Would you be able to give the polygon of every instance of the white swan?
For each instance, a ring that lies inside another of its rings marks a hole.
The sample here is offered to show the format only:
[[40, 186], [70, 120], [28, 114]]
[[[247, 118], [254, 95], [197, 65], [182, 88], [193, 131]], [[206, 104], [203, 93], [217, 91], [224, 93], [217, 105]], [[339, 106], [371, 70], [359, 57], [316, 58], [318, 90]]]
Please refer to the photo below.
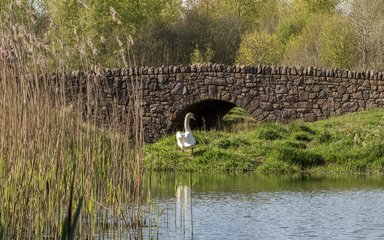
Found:
[[185, 117], [184, 124], [184, 132], [177, 131], [176, 136], [178, 146], [184, 151], [185, 148], [192, 148], [192, 153], [193, 151], [193, 147], [195, 146], [196, 142], [195, 138], [193, 137], [192, 132], [189, 125], [190, 119], [194, 119], [195, 120], [193, 113], [187, 113]]

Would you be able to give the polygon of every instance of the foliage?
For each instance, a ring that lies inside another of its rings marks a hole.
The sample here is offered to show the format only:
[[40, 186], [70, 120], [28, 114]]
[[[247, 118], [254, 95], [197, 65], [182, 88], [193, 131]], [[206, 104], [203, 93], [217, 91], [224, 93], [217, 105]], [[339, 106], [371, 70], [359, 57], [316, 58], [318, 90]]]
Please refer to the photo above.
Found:
[[284, 45], [286, 45], [292, 38], [297, 36], [301, 34], [302, 31], [306, 24], [307, 19], [308, 15], [300, 14], [302, 15], [297, 15], [290, 17], [291, 16], [281, 19], [277, 27], [276, 32], [278, 40]]
[[[340, 0], [295, 0], [291, 1], [279, 0], [215, 0], [193, 1], [169, 0], [120, 1], [112, 0], [103, 1], [69, 0], [62, 1], [54, 0], [33, 1], [32, 6], [27, 0], [19, 0], [20, 4], [13, 4], [13, 10], [22, 21], [28, 21], [26, 12], [33, 12], [34, 30], [42, 37], [44, 42], [56, 46], [59, 53], [71, 62], [70, 68], [79, 68], [89, 64], [115, 67], [128, 65], [119, 55], [124, 55], [126, 59], [133, 56], [139, 65], [189, 64], [195, 62], [205, 62], [257, 64], [314, 65], [322, 67], [361, 69], [374, 68], [381, 71], [382, 40], [381, 31], [383, 6], [379, 0], [353, 0], [348, 4]], [[201, 52], [202, 59], [193, 58], [197, 52], [196, 46], [206, 46], [197, 50]], [[86, 56], [87, 63], [81, 61], [81, 56]]]
[[242, 42], [239, 49], [237, 59], [237, 63], [245, 64], [251, 64], [255, 65], [263, 63], [264, 64], [271, 64], [269, 65], [277, 64], [281, 56], [279, 42], [275, 34], [269, 34], [265, 32], [254, 32], [254, 33], [243, 36]]
[[322, 66], [337, 66], [340, 68], [348, 69], [352, 69], [358, 62], [358, 54], [354, 39], [353, 30], [351, 23], [342, 18], [330, 17], [323, 22], [322, 30], [319, 35], [319, 37], [321, 44], [321, 52], [319, 57]]
[[214, 54], [213, 50], [209, 47], [203, 52], [199, 50], [199, 49], [197, 45], [193, 52], [191, 56], [191, 63], [194, 64], [202, 64], [211, 63], [211, 61], [213, 58]]
[[[314, 65], [327, 68], [370, 69], [381, 70], [383, 65], [380, 57], [384, 53], [382, 31], [384, 7], [381, 0], [291, 0], [192, 0], [188, 1], [174, 0], [130, 0], [122, 2], [116, 0], [98, 1], [76, 0], [43, 0], [34, 2], [32, 9], [26, 0], [19, 0], [23, 4], [13, 6], [21, 21], [25, 21], [26, 12], [34, 11], [34, 29], [43, 37], [45, 42], [56, 46], [61, 55], [69, 59], [71, 64], [70, 68], [79, 68], [88, 64], [115, 67], [127, 65], [126, 60], [134, 57], [138, 65], [154, 65], [204, 63], [213, 62], [229, 64], [237, 63], [253, 64]], [[87, 63], [80, 61], [82, 55], [87, 57]], [[124, 56], [126, 61], [121, 59], [120, 55]]]
[[293, 7], [296, 11], [312, 13], [316, 14], [317, 13], [327, 13], [334, 12], [336, 9], [337, 4], [341, 2], [340, 0], [294, 0], [293, 3]]
[[304, 65], [320, 66], [320, 59], [319, 57], [321, 53], [321, 44], [319, 41], [319, 33], [322, 29], [321, 24], [319, 27], [319, 19], [316, 17], [311, 17], [305, 24], [300, 33], [290, 39], [287, 43], [285, 47], [285, 61], [293, 63], [295, 65]]

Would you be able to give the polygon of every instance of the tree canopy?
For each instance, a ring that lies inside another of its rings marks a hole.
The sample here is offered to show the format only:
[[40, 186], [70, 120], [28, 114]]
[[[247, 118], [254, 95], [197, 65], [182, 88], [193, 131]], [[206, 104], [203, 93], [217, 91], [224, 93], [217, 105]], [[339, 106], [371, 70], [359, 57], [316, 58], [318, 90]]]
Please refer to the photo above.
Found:
[[45, 41], [58, 48], [66, 58], [70, 59], [74, 67], [82, 67], [79, 55], [85, 55], [90, 63], [108, 67], [122, 66], [131, 64], [144, 65], [189, 64], [193, 62], [215, 62], [220, 63], [306, 65], [334, 68], [363, 69], [373, 68], [379, 70], [383, 68], [384, 38], [381, 30], [384, 25], [384, 5], [382, 0], [208, 0], [130, 0], [123, 1], [113, 0], [47, 0], [21, 1], [18, 7], [20, 21], [24, 21], [22, 12], [34, 9], [36, 13], [36, 33]]

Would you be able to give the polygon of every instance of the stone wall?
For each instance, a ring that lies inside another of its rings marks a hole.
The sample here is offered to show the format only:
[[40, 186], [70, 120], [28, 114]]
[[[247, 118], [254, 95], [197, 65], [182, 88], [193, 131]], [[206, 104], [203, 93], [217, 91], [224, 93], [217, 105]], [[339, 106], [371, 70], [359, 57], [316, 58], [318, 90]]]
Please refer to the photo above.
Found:
[[302, 119], [306, 121], [314, 121], [341, 114], [384, 106], [384, 74], [372, 71], [364, 72], [345, 71], [336, 69], [322, 69], [311, 67], [306, 68], [262, 66], [229, 66], [218, 64], [208, 65], [175, 66], [120, 69], [86, 73], [76, 72], [66, 75], [65, 79], [66, 99], [67, 103], [78, 103], [83, 112], [100, 122], [109, 125], [112, 119], [118, 119], [123, 126], [131, 120], [125, 118], [132, 109], [133, 102], [132, 89], [138, 87], [138, 91], [141, 95], [142, 116], [145, 132], [145, 138], [147, 142], [155, 141], [164, 135], [182, 127], [182, 123], [185, 113], [190, 111], [195, 113], [199, 126], [203, 121], [212, 125], [235, 105], [242, 107], [258, 121], [278, 121], [285, 122], [295, 119]]

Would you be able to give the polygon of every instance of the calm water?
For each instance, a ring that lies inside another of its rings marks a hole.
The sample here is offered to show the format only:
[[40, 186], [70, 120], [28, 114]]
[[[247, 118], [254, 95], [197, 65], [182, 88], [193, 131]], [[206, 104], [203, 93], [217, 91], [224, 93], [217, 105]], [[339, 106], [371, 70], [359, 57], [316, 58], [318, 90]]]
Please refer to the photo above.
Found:
[[163, 174], [152, 176], [150, 184], [152, 209], [148, 209], [153, 217], [146, 222], [151, 226], [144, 230], [144, 236], [148, 237], [149, 231], [152, 238], [159, 239], [384, 239], [384, 177], [314, 177], [308, 176], [268, 177], [251, 174], [231, 175]]

